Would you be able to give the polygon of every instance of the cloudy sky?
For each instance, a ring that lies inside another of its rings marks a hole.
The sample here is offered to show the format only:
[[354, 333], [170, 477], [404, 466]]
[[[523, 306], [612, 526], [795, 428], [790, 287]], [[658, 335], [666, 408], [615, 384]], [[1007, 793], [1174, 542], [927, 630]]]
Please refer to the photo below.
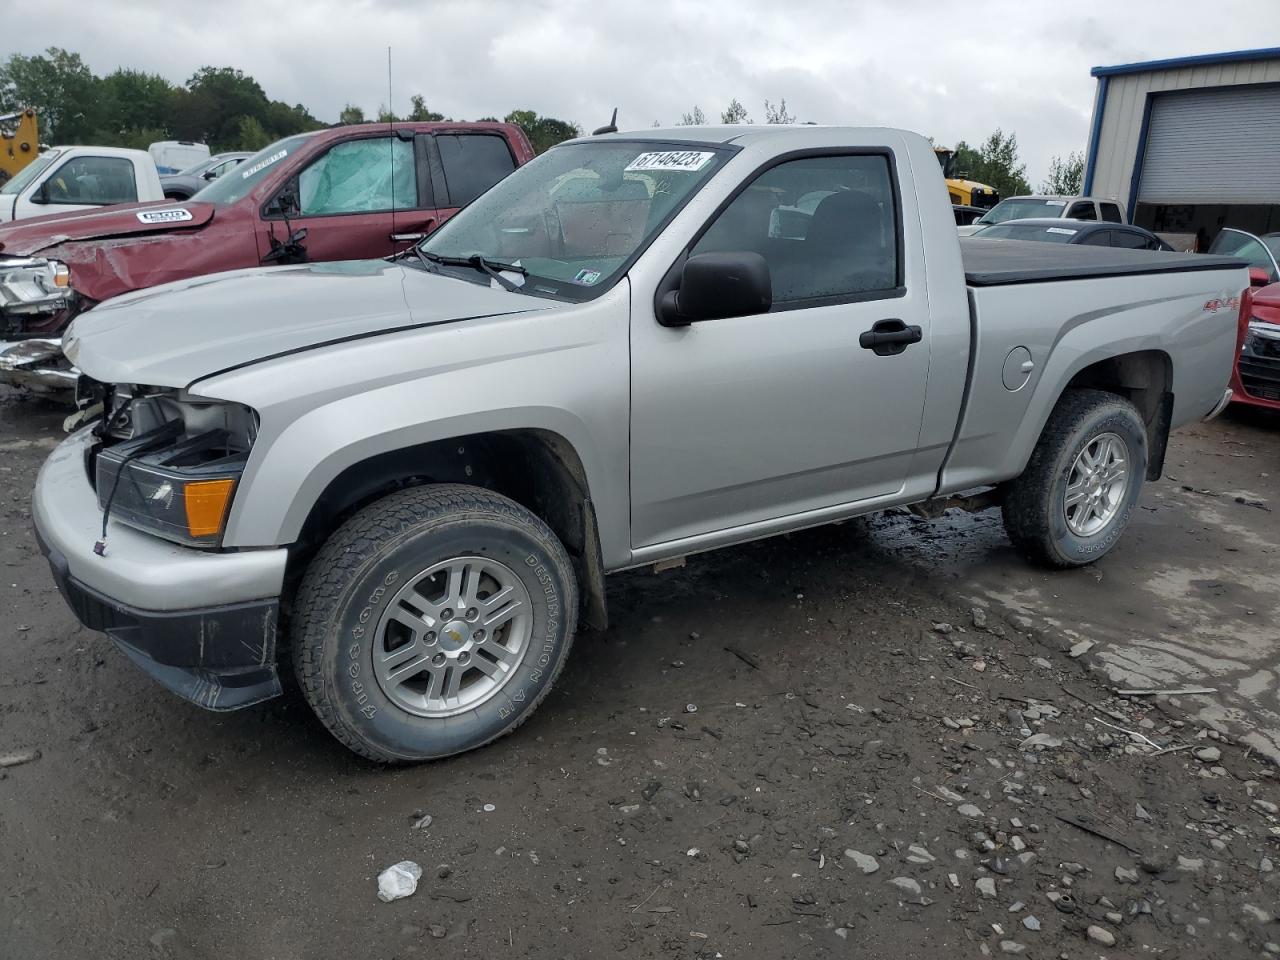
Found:
[[1032, 184], [1039, 184], [1051, 156], [1085, 148], [1094, 87], [1088, 71], [1094, 65], [1257, 47], [1277, 43], [1277, 0], [916, 0], [331, 0], [265, 4], [259, 0], [137, 0], [0, 0], [0, 54], [35, 53], [52, 44], [80, 52], [98, 74], [123, 65], [158, 72], [180, 83], [203, 64], [235, 66], [254, 76], [272, 98], [303, 103], [323, 120], [332, 122], [347, 101], [373, 111], [387, 100], [386, 47], [392, 45], [394, 104], [403, 111], [412, 93], [422, 93], [431, 107], [461, 120], [525, 107], [592, 127], [603, 123], [616, 104], [622, 129], [672, 122], [698, 104], [713, 120], [734, 96], [760, 121], [765, 100], [783, 99], [802, 122], [900, 125], [933, 136], [939, 143], [976, 142], [996, 127], [1017, 133]]

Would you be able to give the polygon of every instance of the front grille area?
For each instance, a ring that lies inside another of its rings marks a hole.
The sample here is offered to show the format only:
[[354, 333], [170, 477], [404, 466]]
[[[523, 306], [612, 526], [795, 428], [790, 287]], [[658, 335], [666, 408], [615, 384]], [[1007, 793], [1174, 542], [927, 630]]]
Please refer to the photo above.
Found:
[[1239, 362], [1239, 372], [1242, 385], [1249, 395], [1259, 399], [1280, 401], [1280, 336], [1263, 336], [1251, 330], [1247, 338]]

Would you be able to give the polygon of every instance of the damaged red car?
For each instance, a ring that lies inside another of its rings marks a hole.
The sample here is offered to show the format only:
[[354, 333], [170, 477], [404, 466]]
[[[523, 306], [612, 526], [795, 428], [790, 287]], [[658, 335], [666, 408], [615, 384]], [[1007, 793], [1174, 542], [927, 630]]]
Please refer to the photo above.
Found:
[[0, 380], [44, 390], [73, 389], [77, 375], [61, 355], [61, 333], [74, 317], [114, 295], [211, 273], [267, 265], [384, 257], [401, 252], [534, 155], [521, 128], [503, 123], [405, 123], [347, 126], [295, 135], [273, 143], [183, 203], [124, 204], [82, 213], [39, 217], [0, 227]]
[[[1247, 310], [1242, 312], [1241, 348], [1231, 385], [1234, 402], [1280, 410], [1280, 282], [1264, 286], [1254, 285], [1248, 294]], [[1251, 274], [1262, 272], [1256, 268], [1251, 268]], [[1255, 283], [1265, 278], [1257, 277]]]

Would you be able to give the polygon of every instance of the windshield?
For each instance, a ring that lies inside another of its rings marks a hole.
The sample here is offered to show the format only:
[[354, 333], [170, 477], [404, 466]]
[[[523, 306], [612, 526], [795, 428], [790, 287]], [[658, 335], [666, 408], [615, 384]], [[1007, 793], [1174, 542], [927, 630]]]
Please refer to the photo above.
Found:
[[311, 134], [300, 134], [277, 141], [245, 160], [233, 170], [213, 181], [196, 193], [191, 199], [217, 203], [235, 203], [248, 194], [270, 171], [273, 166], [295, 152], [304, 144]]
[[54, 149], [38, 155], [35, 159], [4, 184], [0, 189], [0, 194], [6, 195], [17, 194], [33, 181], [59, 157], [62, 151]]
[[516, 171], [483, 194], [422, 243], [423, 252], [449, 258], [479, 255], [495, 261], [516, 263], [529, 273], [522, 290], [530, 293], [577, 300], [589, 300], [606, 290], [674, 213], [717, 171], [735, 150], [731, 148], [676, 142], [610, 140], [557, 146]]
[[189, 167], [179, 171], [176, 176], [197, 176], [221, 160], [218, 156], [211, 156]]
[[945, 178], [953, 178], [955, 174], [954, 152], [948, 149], [935, 147], [934, 151], [942, 169]]
[[1040, 224], [1028, 224], [1007, 223], [987, 226], [975, 232], [971, 236], [986, 239], [1003, 239], [1034, 240], [1063, 243], [1071, 242], [1079, 232], [1076, 228], [1061, 226], [1047, 226]]
[[1067, 201], [1055, 199], [1028, 198], [1009, 198], [1000, 202], [976, 222], [987, 224], [1001, 223], [1009, 220], [1051, 217], [1057, 218], [1062, 216]]

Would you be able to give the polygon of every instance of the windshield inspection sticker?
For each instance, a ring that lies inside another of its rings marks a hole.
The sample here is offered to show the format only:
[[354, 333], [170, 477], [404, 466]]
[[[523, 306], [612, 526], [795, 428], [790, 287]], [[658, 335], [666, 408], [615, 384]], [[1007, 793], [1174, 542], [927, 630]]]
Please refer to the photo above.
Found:
[[583, 269], [576, 274], [573, 281], [581, 285], [593, 285], [598, 282], [602, 275], [601, 271], [587, 269]]
[[1050, 233], [1066, 235], [1075, 235], [1078, 231], [1074, 229], [1055, 227], [1049, 227], [1046, 232]]
[[624, 172], [659, 170], [677, 170], [693, 172], [699, 170], [713, 158], [714, 153], [695, 151], [664, 151], [644, 153], [638, 156], [624, 168]]
[[184, 208], [170, 208], [172, 209], [140, 211], [135, 215], [142, 224], [164, 224], [193, 221], [194, 217], [190, 211]]
[[250, 167], [242, 172], [242, 179], [248, 179], [256, 173], [279, 161], [288, 155], [288, 151], [283, 149], [254, 164]]

